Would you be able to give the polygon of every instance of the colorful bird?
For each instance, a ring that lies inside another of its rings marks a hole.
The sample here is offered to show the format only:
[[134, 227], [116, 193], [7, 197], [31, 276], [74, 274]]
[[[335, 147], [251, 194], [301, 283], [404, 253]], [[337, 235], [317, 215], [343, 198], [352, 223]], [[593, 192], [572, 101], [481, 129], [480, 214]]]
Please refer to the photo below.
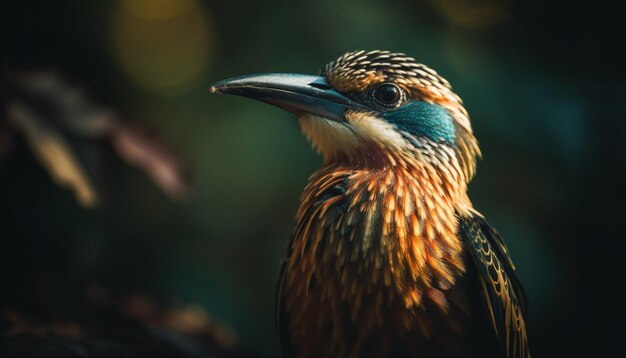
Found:
[[304, 134], [324, 157], [323, 167], [313, 174], [302, 196], [291, 241], [283, 264], [277, 291], [277, 324], [284, 355], [292, 357], [529, 357], [525, 320], [525, 298], [507, 249], [500, 236], [473, 207], [467, 194], [467, 186], [474, 174], [480, 151], [464, 106], [447, 81], [430, 68], [401, 53], [383, 51], [349, 52], [324, 67], [319, 76], [288, 74], [259, 74], [223, 80], [212, 85], [209, 92], [246, 96], [281, 107], [297, 116]]

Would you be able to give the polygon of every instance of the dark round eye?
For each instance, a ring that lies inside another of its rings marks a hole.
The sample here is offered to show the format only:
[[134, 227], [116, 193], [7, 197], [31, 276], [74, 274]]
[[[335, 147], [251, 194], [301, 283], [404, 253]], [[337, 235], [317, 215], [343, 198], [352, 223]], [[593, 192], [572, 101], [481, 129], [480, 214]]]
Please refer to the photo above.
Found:
[[402, 94], [401, 90], [397, 85], [389, 83], [385, 83], [380, 85], [374, 89], [373, 95], [374, 99], [382, 104], [387, 106], [396, 105], [402, 98]]

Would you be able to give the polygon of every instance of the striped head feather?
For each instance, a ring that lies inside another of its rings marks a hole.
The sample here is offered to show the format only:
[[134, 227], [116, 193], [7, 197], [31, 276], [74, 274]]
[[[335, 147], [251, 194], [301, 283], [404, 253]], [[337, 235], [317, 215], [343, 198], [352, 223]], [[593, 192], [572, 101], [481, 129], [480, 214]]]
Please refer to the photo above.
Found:
[[[363, 51], [349, 52], [325, 66], [321, 73], [335, 90], [363, 104], [367, 110], [348, 111], [345, 122], [334, 122], [315, 115], [305, 114], [299, 118], [304, 133], [324, 156], [327, 162], [338, 161], [360, 163], [371, 165], [381, 164], [378, 160], [387, 158], [384, 152], [404, 152], [408, 158], [419, 152], [427, 152], [434, 146], [446, 146], [453, 149], [464, 179], [468, 183], [475, 171], [476, 159], [480, 154], [477, 141], [474, 137], [469, 118], [461, 100], [453, 91], [448, 81], [431, 69], [404, 54], [377, 50], [367, 52]], [[383, 102], [392, 94], [394, 87], [397, 91], [397, 101]], [[372, 153], [373, 148], [383, 153]], [[389, 162], [383, 161], [384, 166]]]

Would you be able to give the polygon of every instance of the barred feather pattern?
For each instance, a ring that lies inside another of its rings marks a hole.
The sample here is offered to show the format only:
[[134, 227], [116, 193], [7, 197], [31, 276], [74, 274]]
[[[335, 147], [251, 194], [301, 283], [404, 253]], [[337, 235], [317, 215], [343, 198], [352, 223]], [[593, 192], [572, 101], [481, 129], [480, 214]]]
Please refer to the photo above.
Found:
[[479, 273], [482, 295], [486, 301], [486, 309], [494, 330], [499, 339], [501, 350], [508, 357], [514, 357], [525, 358], [530, 356], [528, 349], [528, 340], [524, 318], [525, 312], [525, 299], [523, 290], [514, 273], [515, 267], [509, 256], [508, 251], [501, 237], [494, 229], [490, 227], [482, 217], [464, 218], [460, 221], [459, 232], [472, 248], [472, 256]]
[[[373, 356], [388, 356], [395, 340], [417, 332], [423, 337], [432, 337], [435, 323], [423, 307], [427, 299], [444, 313], [450, 308], [440, 291], [452, 287], [465, 270], [462, 254], [463, 246], [457, 236], [458, 222], [456, 212], [472, 210], [467, 197], [463, 172], [454, 152], [448, 147], [421, 139], [423, 149], [413, 153], [400, 153], [367, 166], [344, 163], [329, 164], [313, 175], [302, 197], [293, 239], [284, 267], [279, 290], [279, 300], [289, 318], [290, 339], [296, 349], [296, 357], [314, 357], [327, 356], [358, 357], [366, 347], [379, 349]], [[449, 330], [460, 330], [451, 319]]]

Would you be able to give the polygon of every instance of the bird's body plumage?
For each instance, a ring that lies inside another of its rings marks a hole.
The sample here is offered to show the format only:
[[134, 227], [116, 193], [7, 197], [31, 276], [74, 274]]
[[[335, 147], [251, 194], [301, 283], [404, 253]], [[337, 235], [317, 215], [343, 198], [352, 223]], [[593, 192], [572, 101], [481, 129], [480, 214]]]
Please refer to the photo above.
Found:
[[[528, 357], [523, 295], [505, 246], [500, 237], [474, 209], [467, 195], [467, 185], [474, 173], [476, 158], [480, 153], [465, 109], [447, 81], [432, 70], [405, 55], [379, 51], [347, 53], [324, 68], [321, 79], [304, 86], [299, 82], [291, 87], [284, 87], [284, 77], [264, 77], [281, 84], [278, 92], [260, 94], [256, 76], [253, 96], [288, 109], [298, 115], [303, 132], [324, 156], [325, 165], [312, 176], [302, 196], [293, 234], [282, 269], [277, 295], [277, 322], [285, 355], [299, 357]], [[240, 90], [242, 79], [224, 83], [221, 92]], [[291, 91], [285, 101], [285, 89], [295, 88], [303, 94], [295, 99]]]
[[[329, 166], [314, 175], [303, 197], [290, 252], [286, 260], [279, 293], [282, 297], [278, 309], [288, 322], [286, 343], [293, 346], [298, 357], [330, 357], [389, 356], [402, 340], [412, 344], [405, 348], [416, 354], [426, 348], [415, 338], [441, 336], [450, 339], [450, 345], [460, 345], [460, 328], [463, 311], [461, 307], [452, 307], [442, 292], [453, 286], [465, 270], [462, 254], [463, 248], [454, 231], [455, 213], [451, 207], [431, 213], [429, 207], [447, 199], [421, 192], [410, 166], [399, 171], [382, 168], [371, 170]], [[453, 311], [460, 316], [448, 321], [441, 319]], [[427, 303], [433, 310], [424, 310]]]

